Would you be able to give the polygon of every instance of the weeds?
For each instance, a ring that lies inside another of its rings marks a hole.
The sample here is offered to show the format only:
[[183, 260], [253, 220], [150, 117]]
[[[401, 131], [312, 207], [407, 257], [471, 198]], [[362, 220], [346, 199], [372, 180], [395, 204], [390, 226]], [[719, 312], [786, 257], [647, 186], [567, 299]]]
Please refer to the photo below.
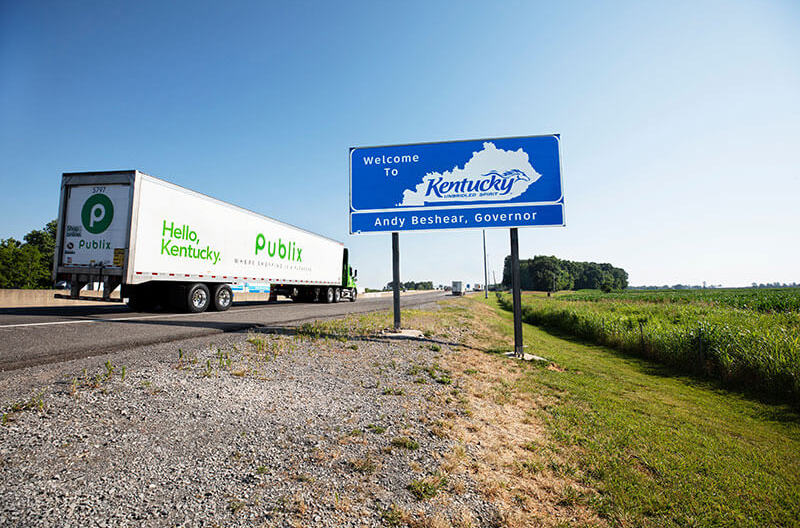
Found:
[[13, 403], [8, 406], [8, 412], [4, 414], [5, 419], [4, 423], [6, 423], [11, 413], [17, 413], [25, 411], [34, 410], [41, 412], [44, 410], [45, 403], [44, 400], [44, 388], [39, 391], [33, 393], [29, 399], [25, 400], [21, 400]]
[[[94, 376], [90, 376], [86, 368], [82, 368], [82, 380], [76, 377], [71, 379], [70, 386], [70, 396], [77, 397], [80, 389], [98, 389], [108, 382], [113, 378], [116, 368], [109, 359], [103, 364], [105, 372], [95, 374]], [[125, 381], [127, 374], [127, 366], [121, 366], [121, 381]]]
[[252, 334], [247, 338], [247, 342], [255, 346], [257, 352], [263, 352], [266, 348], [267, 340], [262, 336]]
[[[407, 373], [412, 376], [417, 376], [423, 372], [427, 373], [430, 379], [434, 380], [437, 383], [448, 385], [452, 383], [452, 379], [450, 371], [446, 370], [436, 363], [432, 364], [434, 365], [428, 366], [413, 365], [408, 369]], [[424, 378], [416, 378], [414, 383], [424, 383]]]
[[319, 320], [302, 324], [297, 330], [297, 336], [309, 339], [318, 339], [322, 338], [329, 339], [344, 340], [372, 335], [377, 333], [385, 327], [385, 315], [379, 313], [375, 314], [353, 315], [338, 319], [324, 320]]
[[396, 437], [391, 440], [391, 445], [397, 447], [403, 448], [409, 450], [417, 450], [420, 446], [418, 442], [408, 437], [404, 436], [399, 436], [401, 437]]
[[245, 506], [245, 502], [238, 499], [231, 499], [228, 504], [228, 510], [234, 515]]
[[405, 510], [393, 503], [386, 509], [381, 511], [380, 514], [381, 520], [384, 525], [391, 527], [399, 527], [408, 524], [411, 517]]
[[407, 485], [410, 492], [419, 500], [429, 499], [433, 497], [448, 484], [445, 476], [437, 472], [422, 479], [418, 480], [413, 480]]
[[217, 348], [216, 356], [217, 358], [219, 368], [221, 369], [230, 370], [232, 363], [232, 359], [227, 351], [223, 351], [219, 348]]
[[348, 461], [348, 465], [351, 470], [364, 474], [370, 474], [374, 472], [377, 466], [374, 460], [370, 456], [366, 456], [368, 457], [357, 459], [352, 459]]
[[213, 374], [213, 369], [210, 358], [208, 359], [206, 363], [206, 367], [200, 375], [203, 377], [211, 377]]

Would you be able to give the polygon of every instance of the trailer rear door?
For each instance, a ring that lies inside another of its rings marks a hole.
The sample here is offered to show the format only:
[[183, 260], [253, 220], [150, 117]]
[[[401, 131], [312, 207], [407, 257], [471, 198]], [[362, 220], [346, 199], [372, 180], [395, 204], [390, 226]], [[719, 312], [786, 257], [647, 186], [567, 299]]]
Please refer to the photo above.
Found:
[[79, 266], [113, 268], [122, 268], [128, 233], [128, 219], [130, 212], [130, 185], [126, 184], [96, 185], [77, 185], [68, 187], [61, 253], [61, 265], [66, 266]]

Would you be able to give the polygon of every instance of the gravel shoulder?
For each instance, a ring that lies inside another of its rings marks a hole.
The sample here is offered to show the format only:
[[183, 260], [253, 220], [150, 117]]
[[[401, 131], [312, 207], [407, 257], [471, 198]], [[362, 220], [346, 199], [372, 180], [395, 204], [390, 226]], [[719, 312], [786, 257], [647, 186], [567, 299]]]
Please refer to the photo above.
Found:
[[452, 328], [431, 339], [401, 341], [381, 337], [373, 330], [344, 338], [324, 326], [311, 325], [302, 333], [234, 333], [138, 348], [116, 354], [21, 370], [0, 380], [0, 401], [4, 422], [0, 427], [0, 526], [384, 526], [441, 522], [445, 525], [481, 526], [497, 524], [498, 513], [467, 473], [447, 474], [441, 467], [448, 460], [469, 456], [469, 449], [442, 432], [441, 425], [461, 413], [458, 402], [461, 390], [441, 363], [457, 350], [460, 330]]

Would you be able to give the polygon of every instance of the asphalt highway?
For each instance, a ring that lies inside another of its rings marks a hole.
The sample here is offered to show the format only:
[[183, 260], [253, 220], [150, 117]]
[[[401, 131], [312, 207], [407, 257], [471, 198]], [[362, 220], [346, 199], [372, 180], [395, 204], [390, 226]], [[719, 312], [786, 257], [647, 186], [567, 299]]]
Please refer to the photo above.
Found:
[[[309, 320], [391, 309], [392, 297], [386, 296], [329, 304], [282, 301], [267, 303], [237, 303], [227, 312], [208, 312], [200, 314], [174, 313], [147, 313], [133, 312], [123, 305], [98, 306], [94, 305], [61, 307], [0, 309], [0, 371], [5, 371], [103, 354], [136, 346], [240, 330], [260, 326], [294, 326]], [[401, 296], [401, 307], [412, 307], [445, 298], [444, 292], [427, 293]]]

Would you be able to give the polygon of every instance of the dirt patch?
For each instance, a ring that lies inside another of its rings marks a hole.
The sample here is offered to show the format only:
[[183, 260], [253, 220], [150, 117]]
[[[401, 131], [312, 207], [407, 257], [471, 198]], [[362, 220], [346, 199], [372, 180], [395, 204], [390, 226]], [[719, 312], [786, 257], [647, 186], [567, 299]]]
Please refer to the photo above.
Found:
[[[446, 460], [447, 470], [453, 473], [464, 472], [476, 481], [481, 492], [498, 507], [503, 525], [512, 527], [541, 526], [554, 526], [566, 523], [585, 523], [602, 526], [607, 524], [589, 508], [578, 502], [577, 497], [597, 494], [595, 490], [588, 488], [572, 475], [575, 471], [557, 445], [549, 439], [543, 423], [537, 418], [537, 410], [553, 403], [517, 389], [525, 369], [537, 367], [490, 352], [498, 348], [497, 344], [506, 339], [493, 324], [497, 316], [487, 305], [470, 302], [472, 332], [466, 335], [459, 350], [445, 358], [444, 365], [453, 372], [462, 395], [459, 403], [465, 412], [451, 415], [446, 433], [461, 445], [464, 456], [453, 455]], [[558, 365], [552, 364], [544, 368], [563, 371]]]

